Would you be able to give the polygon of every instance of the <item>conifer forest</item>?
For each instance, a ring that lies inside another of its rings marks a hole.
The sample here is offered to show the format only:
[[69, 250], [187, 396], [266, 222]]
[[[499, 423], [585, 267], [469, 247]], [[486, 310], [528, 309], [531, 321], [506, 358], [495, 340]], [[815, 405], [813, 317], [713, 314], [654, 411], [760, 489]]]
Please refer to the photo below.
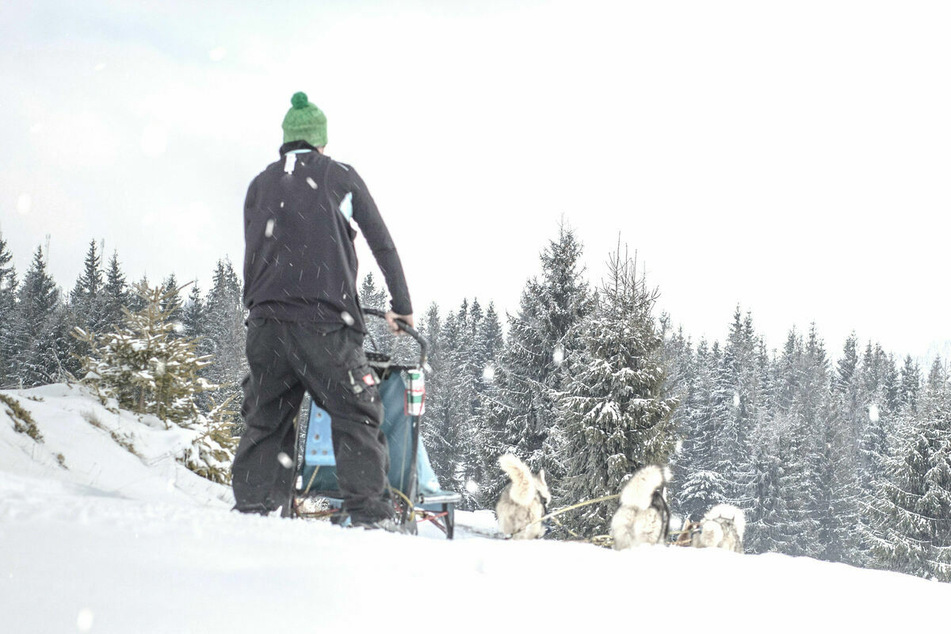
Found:
[[[776, 552], [951, 581], [951, 388], [946, 361], [937, 357], [925, 368], [910, 357], [896, 358], [873, 341], [824, 342], [814, 326], [804, 333], [792, 328], [783, 342], [766, 342], [756, 329], [754, 316], [737, 306], [725, 341], [695, 340], [657, 307], [658, 295], [623, 244], [605, 257], [607, 274], [601, 280], [589, 280], [581, 262], [583, 246], [570, 228], [563, 224], [540, 255], [540, 275], [526, 280], [516, 311], [501, 315], [492, 301], [473, 298], [456, 307], [417, 306], [416, 325], [431, 343], [422, 436], [442, 487], [463, 493], [465, 509], [492, 509], [506, 481], [495, 460], [510, 451], [546, 474], [556, 508], [617, 493], [628, 475], [645, 464], [669, 465], [672, 472], [670, 506], [682, 518], [698, 517], [715, 503], [730, 502], [747, 512], [747, 553]], [[200, 421], [219, 439], [240, 433], [241, 380], [244, 376], [244, 314], [240, 278], [227, 258], [219, 261], [209, 290], [175, 279], [129, 281], [115, 252], [107, 259], [93, 240], [72, 289], [65, 293], [49, 275], [43, 249], [37, 248], [27, 272], [18, 273], [0, 234], [0, 389], [64, 382], [86, 382], [130, 409], [173, 421]], [[616, 503], [607, 501], [561, 515], [549, 535], [560, 540], [605, 534]], [[387, 334], [383, 323], [371, 321], [367, 345], [401, 358], [416, 354], [408, 338]], [[387, 291], [372, 274], [362, 279], [362, 306], [387, 309]]]

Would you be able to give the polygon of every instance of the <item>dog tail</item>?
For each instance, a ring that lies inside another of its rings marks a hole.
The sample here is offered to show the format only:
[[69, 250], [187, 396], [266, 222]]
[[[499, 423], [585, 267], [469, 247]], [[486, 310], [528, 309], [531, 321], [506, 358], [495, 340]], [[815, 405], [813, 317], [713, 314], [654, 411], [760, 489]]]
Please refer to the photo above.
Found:
[[536, 494], [533, 476], [528, 466], [518, 458], [512, 454], [505, 454], [499, 457], [498, 462], [503, 471], [506, 473], [512, 482], [510, 493], [512, 500], [517, 504], [524, 506], [528, 506], [534, 499]]
[[669, 478], [669, 471], [655, 465], [648, 465], [638, 470], [622, 489], [620, 496], [620, 506], [628, 506], [643, 510], [648, 509], [652, 504], [654, 494], [660, 490], [666, 485]]
[[704, 514], [704, 520], [714, 520], [721, 519], [731, 521], [741, 541], [743, 539], [745, 530], [745, 515], [742, 509], [730, 504], [716, 504]]

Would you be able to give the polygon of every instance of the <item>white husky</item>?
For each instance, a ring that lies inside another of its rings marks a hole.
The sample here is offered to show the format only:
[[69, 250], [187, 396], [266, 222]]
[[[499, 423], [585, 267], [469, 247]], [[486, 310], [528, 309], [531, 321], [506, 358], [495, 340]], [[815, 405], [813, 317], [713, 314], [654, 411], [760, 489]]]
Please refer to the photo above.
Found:
[[552, 499], [542, 469], [537, 475], [532, 473], [528, 466], [512, 454], [505, 454], [499, 458], [498, 462], [503, 471], [509, 476], [511, 483], [505, 487], [496, 507], [496, 512], [500, 530], [514, 539], [535, 539], [543, 536], [546, 530], [540, 521], [545, 513], [546, 506]]
[[745, 528], [745, 516], [742, 510], [730, 504], [718, 504], [706, 512], [700, 524], [700, 531], [692, 537], [692, 545], [701, 548], [719, 548], [743, 554], [743, 540]]
[[658, 466], [648, 465], [638, 470], [622, 489], [620, 496], [620, 506], [612, 518], [610, 530], [614, 548], [618, 550], [628, 549], [641, 544], [656, 544], [665, 542], [668, 534], [670, 514], [666, 499], [666, 486], [670, 476], [669, 471]]

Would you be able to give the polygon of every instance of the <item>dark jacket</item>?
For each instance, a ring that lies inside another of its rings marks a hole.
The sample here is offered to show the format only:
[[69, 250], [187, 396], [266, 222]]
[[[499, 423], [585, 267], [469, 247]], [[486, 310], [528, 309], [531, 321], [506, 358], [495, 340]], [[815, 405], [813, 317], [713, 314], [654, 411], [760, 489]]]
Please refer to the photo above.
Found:
[[[382, 272], [392, 299], [392, 309], [399, 314], [412, 314], [412, 307], [399, 256], [378, 210], [363, 181], [353, 168], [323, 155], [302, 140], [281, 146], [281, 160], [271, 164], [252, 181], [247, 194], [244, 213], [245, 229], [244, 302], [252, 318], [267, 317], [296, 322], [318, 322], [334, 327], [344, 323], [366, 332], [357, 297], [357, 259], [353, 241], [357, 234], [346, 214], [352, 210], [352, 219], [363, 233]], [[311, 150], [299, 154], [293, 150]]]

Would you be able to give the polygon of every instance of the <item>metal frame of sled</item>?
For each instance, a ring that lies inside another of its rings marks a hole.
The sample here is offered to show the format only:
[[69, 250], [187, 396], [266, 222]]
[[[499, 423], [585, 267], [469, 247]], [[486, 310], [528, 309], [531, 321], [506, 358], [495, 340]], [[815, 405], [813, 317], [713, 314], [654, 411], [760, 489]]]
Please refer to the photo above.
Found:
[[[428, 351], [428, 342], [415, 330], [403, 322], [398, 322], [399, 327], [420, 345], [419, 364], [409, 365], [394, 364], [383, 354], [367, 352], [368, 362], [380, 379], [378, 390], [383, 403], [384, 419], [381, 428], [386, 436], [390, 461], [388, 477], [396, 506], [398, 520], [408, 532], [416, 533], [417, 522], [430, 521], [452, 539], [455, 526], [455, 507], [461, 500], [461, 494], [441, 489], [425, 448], [420, 441], [420, 419], [423, 413], [424, 397], [422, 374]], [[298, 424], [296, 473], [284, 515], [303, 517], [337, 517], [342, 498], [337, 486], [335, 460], [331, 438], [330, 415], [307, 395]], [[305, 500], [323, 500], [323, 509], [309, 512], [303, 509]], [[383, 318], [383, 311], [364, 309], [366, 315]]]

